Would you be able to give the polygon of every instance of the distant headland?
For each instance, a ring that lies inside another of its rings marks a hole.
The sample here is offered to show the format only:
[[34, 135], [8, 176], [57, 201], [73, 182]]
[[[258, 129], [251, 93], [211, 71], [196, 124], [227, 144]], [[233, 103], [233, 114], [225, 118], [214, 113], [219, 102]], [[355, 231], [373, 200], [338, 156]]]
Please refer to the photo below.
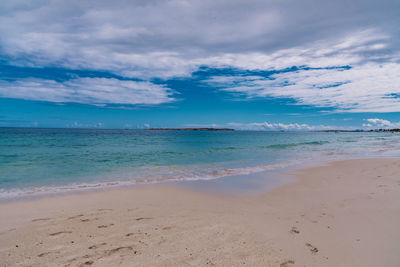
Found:
[[400, 129], [398, 128], [394, 128], [396, 129], [379, 129], [365, 130], [359, 129], [361, 130], [322, 130], [319, 132], [390, 132], [395, 133], [393, 132], [400, 133]]
[[148, 128], [148, 130], [162, 130], [179, 131], [234, 131], [234, 129], [226, 128]]

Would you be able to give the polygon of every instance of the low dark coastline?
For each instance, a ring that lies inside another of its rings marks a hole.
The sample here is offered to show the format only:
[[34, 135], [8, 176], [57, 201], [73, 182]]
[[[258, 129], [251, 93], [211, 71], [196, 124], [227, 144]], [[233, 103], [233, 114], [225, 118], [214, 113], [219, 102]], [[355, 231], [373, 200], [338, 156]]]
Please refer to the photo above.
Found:
[[396, 133], [400, 133], [400, 129], [398, 128], [394, 128], [396, 129], [382, 129], [364, 130], [323, 130], [318, 132], [383, 132]]
[[234, 129], [226, 128], [150, 128], [146, 130], [160, 130], [177, 131], [234, 131]]

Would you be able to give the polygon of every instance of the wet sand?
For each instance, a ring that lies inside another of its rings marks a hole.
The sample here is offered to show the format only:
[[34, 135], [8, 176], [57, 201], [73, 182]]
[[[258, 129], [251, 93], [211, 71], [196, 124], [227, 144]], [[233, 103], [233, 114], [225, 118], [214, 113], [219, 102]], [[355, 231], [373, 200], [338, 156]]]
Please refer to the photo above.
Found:
[[177, 186], [156, 185], [61, 196], [34, 200], [0, 204], [0, 266], [7, 266], [237, 266], [241, 265], [258, 266], [400, 266], [399, 244], [400, 234], [400, 159], [359, 159], [334, 162], [328, 166], [314, 167], [296, 172], [296, 181], [256, 196], [228, 196], [204, 193]]

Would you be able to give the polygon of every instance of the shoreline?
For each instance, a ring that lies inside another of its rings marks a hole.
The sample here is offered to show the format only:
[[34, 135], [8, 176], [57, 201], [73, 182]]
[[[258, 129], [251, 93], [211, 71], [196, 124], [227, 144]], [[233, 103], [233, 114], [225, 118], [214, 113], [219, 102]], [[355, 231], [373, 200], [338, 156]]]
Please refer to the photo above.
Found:
[[313, 167], [294, 171], [297, 180], [258, 195], [248, 196], [225, 196], [202, 192], [175, 185], [144, 185], [139, 187], [112, 189], [5, 203], [0, 203], [0, 263], [6, 266], [21, 265], [51, 265], [76, 266], [81, 264], [97, 266], [118, 265], [129, 266], [133, 263], [138, 266], [209, 265], [296, 266], [394, 266], [400, 262], [396, 247], [400, 236], [400, 231], [397, 226], [400, 222], [400, 180], [400, 158], [381, 158], [377, 159], [355, 159], [335, 161], [326, 166]]
[[[229, 186], [229, 180], [241, 180], [245, 182], [248, 178], [264, 180], [264, 184], [260, 183], [261, 189], [252, 194], [265, 193], [279, 186], [285, 185], [288, 180], [292, 180], [296, 176], [296, 172], [304, 169], [321, 166], [325, 166], [335, 162], [348, 160], [361, 159], [386, 159], [397, 158], [396, 155], [378, 155], [362, 157], [358, 157], [355, 155], [344, 157], [328, 157], [315, 160], [309, 158], [300, 160], [296, 159], [290, 159], [286, 161], [259, 165], [222, 169], [206, 175], [183, 178], [176, 178], [160, 180], [149, 180], [145, 178], [137, 180], [105, 180], [81, 182], [66, 184], [46, 186], [37, 186], [25, 188], [16, 188], [5, 190], [0, 190], [0, 205], [3, 204], [24, 201], [30, 201], [38, 199], [89, 193], [98, 192], [102, 192], [110, 190], [129, 189], [145, 186], [159, 185], [164, 186], [174, 186], [182, 184], [188, 184], [187, 188], [192, 189], [196, 187], [190, 185], [198, 183], [212, 184], [219, 181], [225, 180], [228, 182], [218, 187]], [[264, 185], [273, 181], [273, 186], [270, 188]], [[242, 195], [239, 189], [232, 195]], [[286, 180], [279, 184], [275, 181], [279, 179]], [[213, 190], [215, 194], [224, 193], [217, 191]], [[246, 184], [240, 184], [242, 185], [247, 186]]]
[[238, 132], [234, 134], [222, 135], [211, 133], [197, 133], [187, 132], [181, 135], [163, 131], [155, 133], [127, 132], [123, 130], [105, 131], [64, 129], [19, 129], [0, 132], [9, 140], [1, 145], [6, 149], [0, 155], [4, 164], [1, 168], [0, 202], [8, 202], [21, 199], [29, 199], [68, 194], [80, 191], [101, 191], [116, 187], [130, 187], [138, 184], [171, 183], [184, 181], [221, 179], [221, 177], [245, 175], [265, 170], [275, 173], [274, 168], [283, 173], [288, 169], [302, 168], [306, 165], [314, 164], [315, 158], [319, 161], [327, 161], [353, 158], [398, 157], [400, 149], [400, 136], [380, 133], [351, 135], [344, 133], [339, 134], [311, 132], [294, 133], [284, 132]]
[[[6, 191], [0, 192], [0, 204], [23, 201], [29, 201], [37, 199], [54, 197], [95, 192], [101, 192], [110, 190], [127, 189], [138, 187], [156, 185], [175, 186], [181, 184], [189, 184], [199, 182], [212, 183], [213, 181], [241, 177], [241, 179], [246, 179], [250, 177], [263, 175], [271, 177], [271, 175], [279, 176], [281, 174], [285, 174], [286, 172], [304, 168], [304, 166], [318, 166], [331, 161], [325, 159], [316, 163], [309, 160], [291, 160], [261, 165], [250, 166], [222, 169], [204, 176], [158, 180], [148, 180], [144, 178], [139, 180], [123, 180], [97, 181], [67, 184], [63, 185], [28, 187], [30, 188], [13, 189]], [[270, 189], [265, 189], [266, 193]]]

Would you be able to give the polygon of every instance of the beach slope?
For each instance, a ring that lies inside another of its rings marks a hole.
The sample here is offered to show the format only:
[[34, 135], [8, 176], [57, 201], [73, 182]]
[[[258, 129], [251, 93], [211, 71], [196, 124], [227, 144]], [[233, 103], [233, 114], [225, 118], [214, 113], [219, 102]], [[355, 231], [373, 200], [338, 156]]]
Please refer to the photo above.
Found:
[[399, 244], [400, 232], [400, 159], [361, 159], [334, 162], [329, 165], [296, 171], [296, 181], [256, 196], [221, 196], [197, 192], [176, 186], [147, 186], [87, 193], [0, 204], [0, 266], [214, 266], [400, 266]]

